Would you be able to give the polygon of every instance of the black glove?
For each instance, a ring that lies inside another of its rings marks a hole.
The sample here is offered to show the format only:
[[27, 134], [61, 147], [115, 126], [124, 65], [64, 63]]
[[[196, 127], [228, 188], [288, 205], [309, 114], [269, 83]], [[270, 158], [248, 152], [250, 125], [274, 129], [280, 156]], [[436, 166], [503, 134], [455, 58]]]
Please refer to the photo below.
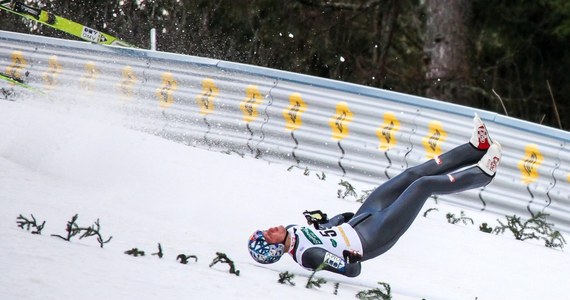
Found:
[[323, 224], [328, 222], [329, 221], [326, 213], [323, 213], [323, 212], [319, 210], [309, 211], [305, 210], [303, 213], [309, 225], [314, 225], [315, 229], [319, 229], [319, 224]]
[[362, 260], [362, 254], [355, 250], [351, 250], [353, 249], [349, 250], [344, 250], [343, 253], [343, 257], [346, 262], [350, 264], [356, 263]]

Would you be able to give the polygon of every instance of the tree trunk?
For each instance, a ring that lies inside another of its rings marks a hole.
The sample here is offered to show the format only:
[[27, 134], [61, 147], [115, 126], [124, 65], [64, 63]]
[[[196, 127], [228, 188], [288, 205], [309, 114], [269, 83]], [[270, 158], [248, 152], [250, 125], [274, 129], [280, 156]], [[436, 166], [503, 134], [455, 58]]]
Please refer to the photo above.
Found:
[[463, 104], [467, 104], [468, 100], [470, 73], [468, 37], [467, 25], [469, 21], [468, 17], [471, 9], [470, 0], [426, 0], [426, 37], [424, 45], [426, 71], [425, 76], [427, 83], [426, 96], [451, 102]]

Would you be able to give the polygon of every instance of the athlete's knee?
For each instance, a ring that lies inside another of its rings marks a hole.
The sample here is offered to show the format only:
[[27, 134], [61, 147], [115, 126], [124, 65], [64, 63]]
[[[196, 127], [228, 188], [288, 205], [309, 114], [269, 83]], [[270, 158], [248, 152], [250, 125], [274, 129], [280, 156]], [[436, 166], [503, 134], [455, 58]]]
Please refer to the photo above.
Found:
[[418, 166], [410, 167], [406, 169], [403, 173], [412, 178], [420, 178], [425, 175], [420, 166], [419, 164]]
[[408, 186], [409, 192], [415, 195], [418, 197], [425, 194], [429, 195], [433, 194], [437, 186], [441, 185], [440, 181], [441, 176], [422, 176], [414, 181]]
[[436, 181], [436, 176], [421, 176], [413, 182], [410, 186], [414, 185], [415, 186], [426, 186], [432, 184], [434, 184]]

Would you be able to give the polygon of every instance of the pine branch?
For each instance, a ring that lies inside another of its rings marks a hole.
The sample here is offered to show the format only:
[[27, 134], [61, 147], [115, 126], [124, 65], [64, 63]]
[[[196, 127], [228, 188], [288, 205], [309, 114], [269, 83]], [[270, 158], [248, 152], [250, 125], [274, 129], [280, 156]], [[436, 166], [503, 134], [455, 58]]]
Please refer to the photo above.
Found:
[[340, 183], [337, 185], [339, 185], [345, 188], [345, 189], [344, 193], [340, 188], [337, 192], [337, 198], [341, 199], [345, 199], [346, 197], [350, 195], [351, 196], [358, 197], [354, 187], [347, 181], [341, 179]]
[[546, 237], [541, 238], [545, 241], [545, 246], [551, 248], [558, 248], [563, 249], [566, 242], [564, 238], [559, 231], [554, 231]]
[[69, 242], [71, 238], [79, 233], [78, 228], [78, 224], [77, 226], [76, 222], [78, 218], [78, 214], [75, 214], [70, 221], [67, 222], [66, 229], [67, 235], [68, 236], [64, 237], [60, 235], [52, 234], [51, 236], [59, 237], [60, 238]]
[[378, 284], [382, 285], [383, 290], [382, 290], [378, 288], [365, 291], [362, 291], [356, 294], [357, 299], [371, 299], [388, 300], [392, 299], [391, 292], [391, 288], [389, 284], [382, 282], [378, 282]]
[[502, 220], [497, 220], [500, 225], [494, 229], [494, 234], [503, 234], [508, 229], [513, 235], [515, 239], [523, 241], [529, 239], [542, 239], [545, 243], [545, 247], [558, 248], [563, 249], [566, 242], [560, 232], [552, 229], [553, 224], [546, 221], [547, 214], [540, 212], [526, 221], [522, 221], [521, 218], [515, 215], [511, 216], [506, 216], [507, 220], [507, 225], [500, 221]]
[[338, 295], [338, 291], [340, 284], [341, 283], [337, 282], [334, 284], [334, 290], [333, 294], [336, 295]]
[[473, 226], [474, 222], [473, 219], [466, 216], [463, 210], [461, 213], [460, 217], [455, 217], [455, 215], [451, 213], [447, 213], [446, 217], [449, 223], [454, 224], [456, 224], [461, 221], [462, 223], [463, 221], [464, 225], [467, 225], [467, 221], [470, 221]]
[[362, 190], [361, 193], [362, 193], [361, 195], [356, 201], [360, 203], [363, 203], [368, 197], [375, 189], [374, 187], [374, 189]]
[[489, 233], [493, 232], [493, 228], [488, 226], [488, 224], [486, 223], [482, 223], [479, 228], [481, 232]]
[[[160, 243], [158, 243], [158, 252], [150, 254], [152, 255], [156, 255], [160, 258], [164, 257], [163, 256], [163, 253], [162, 248]], [[197, 258], [196, 259], [197, 261]]]
[[133, 257], [141, 256], [145, 256], [145, 252], [143, 251], [138, 250], [138, 248], [133, 248], [130, 250], [128, 250], [124, 252], [125, 254], [135, 256]]
[[177, 256], [177, 260], [180, 260], [180, 263], [183, 264], [187, 264], [189, 259], [193, 257], [196, 263], [198, 259], [196, 255], [188, 255], [188, 256], [184, 254], [180, 254]]
[[80, 236], [79, 239], [86, 238], [84, 237], [96, 236], [101, 248], [103, 248], [104, 244], [109, 242], [112, 238], [112, 236], [107, 239], [108, 240], [104, 240], [100, 232], [100, 226], [99, 219], [97, 219], [93, 225], [89, 227], [85, 228], [78, 228], [78, 231], [84, 231], [83, 235]]
[[279, 283], [283, 284], [288, 283], [293, 286], [295, 286], [295, 284], [292, 280], [295, 276], [295, 275], [287, 271], [279, 274], [279, 276], [278, 283]]
[[216, 253], [217, 257], [213, 259], [212, 263], [208, 266], [211, 267], [217, 263], [219, 262], [226, 263], [230, 266], [229, 274], [234, 274], [237, 276], [239, 276], [240, 271], [238, 270], [236, 270], [234, 263], [231, 259], [229, 259], [225, 253], [217, 252]]
[[30, 233], [35, 234], [40, 234], [44, 227], [46, 222], [44, 221], [43, 220], [42, 224], [38, 225], [36, 220], [32, 213], [31, 216], [31, 220], [25, 218], [21, 213], [17, 218], [18, 227], [22, 228], [27, 227], [25, 229], [30, 232], [30, 228], [36, 228]]
[[306, 288], [310, 288], [308, 289], [315, 287], [321, 288], [322, 286], [323, 285], [327, 283], [327, 282], [325, 279], [321, 278], [313, 279], [311, 276], [311, 279], [309, 279], [306, 285]]
[[68, 221], [66, 228], [67, 235], [68, 236], [64, 237], [60, 235], [53, 234], [51, 235], [57, 237], [70, 242], [71, 238], [83, 232], [83, 234], [78, 238], [80, 239], [93, 236], [96, 236], [101, 248], [103, 248], [103, 245], [111, 241], [112, 236], [105, 241], [100, 232], [100, 227], [99, 218], [95, 221], [94, 225], [84, 228], [78, 226], [77, 224], [78, 214], [75, 214], [70, 221]]
[[324, 262], [320, 264], [319, 267], [314, 270], [308, 279], [308, 280], [305, 287], [308, 288], [313, 288], [313, 286], [315, 286], [319, 288], [322, 286], [320, 285], [327, 283], [327, 281], [321, 278], [319, 278], [315, 280], [313, 280], [313, 278], [316, 273], [317, 272], [323, 269], [327, 265]]
[[440, 211], [436, 208], [430, 208], [424, 212], [423, 217], [427, 217], [427, 214], [433, 211]]

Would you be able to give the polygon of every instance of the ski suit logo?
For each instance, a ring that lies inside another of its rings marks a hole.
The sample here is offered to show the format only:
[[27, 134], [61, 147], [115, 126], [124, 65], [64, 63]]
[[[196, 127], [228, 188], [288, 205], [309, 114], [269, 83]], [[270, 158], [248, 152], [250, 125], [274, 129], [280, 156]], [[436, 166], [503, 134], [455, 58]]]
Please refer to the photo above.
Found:
[[305, 227], [301, 228], [301, 231], [308, 240], [314, 245], [319, 245], [323, 244], [321, 240], [309, 229]]

